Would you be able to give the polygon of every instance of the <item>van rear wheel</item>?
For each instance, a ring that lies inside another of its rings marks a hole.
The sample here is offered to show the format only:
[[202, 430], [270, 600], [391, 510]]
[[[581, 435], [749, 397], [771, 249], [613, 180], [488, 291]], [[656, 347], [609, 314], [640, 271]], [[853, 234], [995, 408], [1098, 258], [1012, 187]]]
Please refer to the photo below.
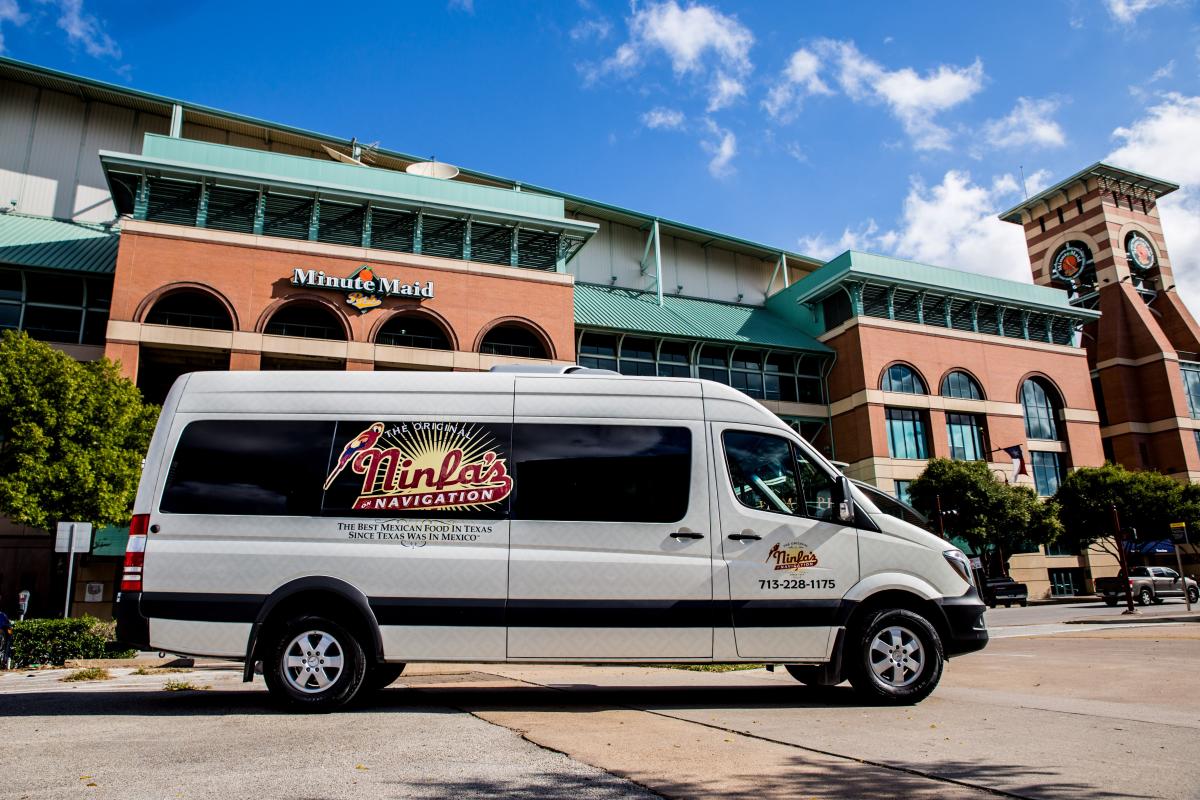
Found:
[[944, 657], [941, 639], [934, 627], [920, 615], [904, 609], [885, 609], [870, 615], [848, 639], [845, 655], [849, 680], [859, 693], [874, 702], [895, 705], [916, 703], [928, 696], [938, 684], [942, 673]]
[[264, 678], [269, 690], [276, 700], [292, 710], [314, 712], [328, 712], [344, 706], [351, 701], [363, 685], [366, 677], [366, 659], [360, 643], [352, 633], [335, 621], [315, 616], [292, 618], [276, 630], [264, 659]]

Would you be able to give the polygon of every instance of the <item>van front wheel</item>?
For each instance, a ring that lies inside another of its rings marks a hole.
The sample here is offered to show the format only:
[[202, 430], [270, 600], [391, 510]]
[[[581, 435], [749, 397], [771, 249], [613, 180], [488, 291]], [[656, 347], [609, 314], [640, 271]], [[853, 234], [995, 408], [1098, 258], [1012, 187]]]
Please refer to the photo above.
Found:
[[366, 659], [360, 643], [346, 628], [331, 620], [314, 616], [293, 618], [279, 628], [264, 659], [264, 679], [274, 698], [293, 710], [316, 712], [332, 711], [349, 703], [363, 685], [366, 675]]
[[943, 647], [938, 633], [928, 621], [918, 614], [902, 609], [887, 609], [871, 614], [847, 641], [847, 670], [851, 683], [858, 692], [875, 702], [890, 704], [910, 704], [918, 702], [930, 694], [939, 682], [943, 667]]

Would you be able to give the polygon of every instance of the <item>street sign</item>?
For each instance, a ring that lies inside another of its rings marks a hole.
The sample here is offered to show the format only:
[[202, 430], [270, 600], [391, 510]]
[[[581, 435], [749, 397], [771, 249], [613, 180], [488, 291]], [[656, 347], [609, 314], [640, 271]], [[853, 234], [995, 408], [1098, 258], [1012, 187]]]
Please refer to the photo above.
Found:
[[[74, 553], [86, 552], [90, 549], [92, 528], [91, 522], [58, 522], [55, 552], [61, 553], [76, 552]], [[75, 539], [73, 547], [70, 541], [72, 527], [74, 529]]]
[[1187, 537], [1186, 523], [1182, 522], [1174, 522], [1169, 525], [1172, 541], [1176, 544], [1186, 543]]

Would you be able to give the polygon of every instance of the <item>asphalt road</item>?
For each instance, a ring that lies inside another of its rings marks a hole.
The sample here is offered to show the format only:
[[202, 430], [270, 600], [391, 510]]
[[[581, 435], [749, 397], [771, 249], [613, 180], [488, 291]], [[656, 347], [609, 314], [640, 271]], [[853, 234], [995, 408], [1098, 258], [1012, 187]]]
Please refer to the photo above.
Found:
[[[323, 716], [280, 714], [269, 704], [260, 680], [244, 686], [236, 669], [214, 666], [186, 673], [137, 676], [113, 669], [114, 679], [96, 683], [61, 683], [64, 671], [0, 674], [0, 798], [114, 798], [635, 797], [858, 798], [863, 797], [1200, 798], [1200, 625], [1063, 626], [1079, 609], [1045, 606], [988, 613], [997, 638], [986, 650], [951, 661], [936, 694], [913, 708], [864, 707], [847, 686], [818, 690], [798, 685], [783, 671], [698, 672], [657, 668], [512, 665], [415, 665], [369, 707]], [[208, 689], [164, 692], [166, 680], [183, 680]]]

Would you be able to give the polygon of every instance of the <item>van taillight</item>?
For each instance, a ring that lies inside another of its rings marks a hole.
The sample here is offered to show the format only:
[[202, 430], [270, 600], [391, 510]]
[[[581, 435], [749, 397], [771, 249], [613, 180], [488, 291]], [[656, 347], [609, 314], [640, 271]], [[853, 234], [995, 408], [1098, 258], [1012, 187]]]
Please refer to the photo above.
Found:
[[121, 591], [142, 592], [143, 567], [149, 520], [149, 515], [133, 515], [130, 526], [130, 533], [126, 549], [121, 587]]

